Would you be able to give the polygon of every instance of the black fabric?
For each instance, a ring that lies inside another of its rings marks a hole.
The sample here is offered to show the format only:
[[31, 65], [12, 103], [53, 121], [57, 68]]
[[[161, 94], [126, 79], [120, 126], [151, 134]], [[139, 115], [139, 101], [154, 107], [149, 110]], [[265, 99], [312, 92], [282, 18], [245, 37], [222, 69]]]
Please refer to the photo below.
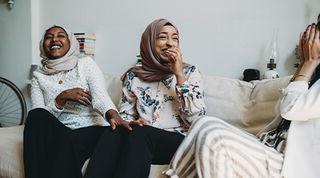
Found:
[[147, 178], [149, 174], [151, 164], [156, 164], [160, 165], [164, 164], [168, 164], [185, 136], [175, 132], [171, 132], [149, 126], [134, 126], [133, 131], [129, 131], [123, 128], [117, 128], [114, 132], [114, 134], [104, 134], [101, 138], [92, 157], [91, 158], [84, 178]]
[[23, 144], [24, 148], [24, 160], [25, 178], [82, 178], [81, 170], [82, 166], [86, 159], [91, 156], [97, 142], [104, 131], [111, 130], [110, 127], [106, 127], [94, 126], [72, 130], [64, 125], [53, 115], [44, 109], [39, 108], [29, 111], [24, 130], [24, 140]]

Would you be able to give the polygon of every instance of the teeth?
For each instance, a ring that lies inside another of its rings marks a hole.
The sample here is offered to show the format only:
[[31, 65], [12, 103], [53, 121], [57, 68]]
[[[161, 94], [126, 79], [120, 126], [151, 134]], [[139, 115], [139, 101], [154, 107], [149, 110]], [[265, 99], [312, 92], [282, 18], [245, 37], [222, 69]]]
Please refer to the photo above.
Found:
[[53, 47], [52, 45], [50, 49], [60, 49], [62, 47], [58, 45], [53, 45]]

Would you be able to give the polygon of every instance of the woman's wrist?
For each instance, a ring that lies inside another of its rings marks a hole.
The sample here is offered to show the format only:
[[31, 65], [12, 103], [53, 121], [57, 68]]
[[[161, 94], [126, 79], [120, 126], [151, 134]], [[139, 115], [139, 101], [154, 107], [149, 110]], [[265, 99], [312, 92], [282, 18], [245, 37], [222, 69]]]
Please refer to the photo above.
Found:
[[181, 85], [182, 84], [186, 81], [186, 77], [182, 74], [175, 74], [177, 82], [177, 85]]
[[112, 118], [114, 118], [118, 116], [119, 115], [117, 111], [113, 109], [109, 109], [105, 114], [105, 117], [107, 121], [111, 119]]
[[311, 79], [314, 72], [316, 68], [319, 64], [319, 62], [314, 60], [307, 60], [300, 64], [300, 65], [297, 71], [292, 80], [293, 81], [305, 81], [309, 82]]
[[62, 92], [57, 96], [55, 100], [55, 104], [57, 108], [62, 109], [64, 106], [66, 102], [65, 93], [65, 91]]

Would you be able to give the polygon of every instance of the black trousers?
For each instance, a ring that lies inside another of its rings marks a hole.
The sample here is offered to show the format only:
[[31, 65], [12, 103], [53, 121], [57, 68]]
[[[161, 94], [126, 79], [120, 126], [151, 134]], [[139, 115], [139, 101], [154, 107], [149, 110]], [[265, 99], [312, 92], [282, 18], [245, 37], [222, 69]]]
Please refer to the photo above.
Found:
[[147, 178], [149, 174], [151, 164], [156, 164], [160, 165], [169, 163], [178, 147], [184, 138], [184, 136], [178, 133], [166, 131], [149, 126], [134, 126], [133, 131], [129, 131], [123, 128], [118, 128], [111, 134], [104, 133], [96, 147], [96, 149], [90, 160], [85, 176], [85, 178]]
[[106, 127], [94, 126], [72, 130], [65, 126], [54, 116], [46, 110], [40, 108], [29, 111], [24, 130], [24, 162], [25, 178], [82, 178], [81, 168], [86, 159], [91, 156], [100, 137], [103, 133], [110, 134], [111, 132], [111, 127]]

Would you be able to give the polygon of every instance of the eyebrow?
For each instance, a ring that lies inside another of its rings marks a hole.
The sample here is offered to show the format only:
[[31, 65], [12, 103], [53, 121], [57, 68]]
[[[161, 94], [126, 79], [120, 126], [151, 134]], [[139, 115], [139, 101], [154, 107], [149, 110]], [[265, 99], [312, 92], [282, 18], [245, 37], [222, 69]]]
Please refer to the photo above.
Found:
[[[67, 33], [63, 32], [58, 32], [58, 35], [62, 35], [61, 34], [68, 36]], [[47, 32], [45, 36], [52, 35], [50, 36], [54, 36], [54, 34], [49, 32], [48, 34]]]
[[[159, 35], [162, 34], [168, 34], [168, 32], [160, 32]], [[179, 37], [179, 34], [178, 33], [174, 33], [171, 35], [178, 35]]]

